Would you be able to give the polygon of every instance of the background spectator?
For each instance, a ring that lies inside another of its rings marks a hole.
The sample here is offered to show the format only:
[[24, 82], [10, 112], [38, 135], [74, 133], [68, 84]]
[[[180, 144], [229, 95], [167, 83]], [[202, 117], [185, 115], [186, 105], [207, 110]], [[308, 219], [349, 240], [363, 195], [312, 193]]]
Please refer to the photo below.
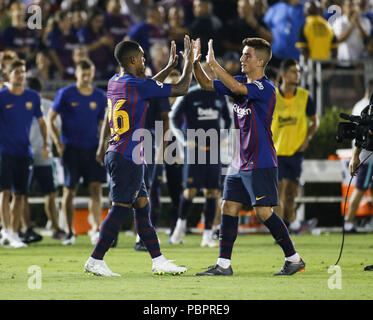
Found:
[[[130, 31], [127, 38], [138, 42], [144, 50], [146, 59], [150, 59], [150, 48], [153, 44], [158, 43], [168, 44], [168, 37], [167, 32], [165, 26], [165, 13], [164, 8], [158, 5], [152, 5], [147, 9], [147, 13], [146, 20], [132, 27]], [[148, 65], [151, 66], [151, 63]]]
[[96, 7], [91, 12], [86, 26], [78, 31], [77, 34], [80, 43], [86, 45], [90, 55], [90, 58], [96, 67], [96, 79], [106, 79], [112, 75], [115, 69], [112, 58], [114, 46], [113, 38], [108, 33], [104, 25], [104, 12]]
[[4, 34], [4, 42], [5, 48], [10, 49], [16, 52], [19, 57], [26, 60], [27, 66], [34, 64], [38, 42], [35, 32], [27, 27], [25, 21], [25, 8], [23, 4], [19, 2], [13, 2], [10, 8], [11, 20], [11, 26], [5, 29]]
[[47, 41], [46, 45], [48, 49], [53, 65], [58, 71], [62, 78], [74, 78], [74, 64], [72, 58], [72, 53], [75, 47], [79, 44], [79, 40], [75, 34], [71, 29], [71, 13], [65, 11], [61, 11], [55, 14], [55, 20], [53, 29], [47, 36]]
[[301, 27], [305, 24], [305, 18], [303, 10], [303, 4], [298, 0], [288, 0], [286, 1], [281, 1], [275, 4], [268, 9], [264, 17], [264, 21], [271, 31], [273, 36], [272, 49], [273, 56], [270, 62], [271, 65], [278, 67], [281, 60], [291, 58], [299, 60], [299, 50], [295, 47]]
[[331, 58], [335, 59], [337, 56], [337, 50], [338, 44], [332, 28], [328, 22], [322, 17], [322, 10], [319, 1], [310, 1], [305, 4], [304, 10], [306, 15], [306, 23], [302, 28], [300, 33], [299, 40], [296, 45], [300, 50], [305, 64], [309, 58], [314, 59], [321, 59], [326, 60]]
[[228, 21], [224, 29], [224, 37], [222, 43], [225, 49], [240, 52], [242, 51], [242, 34], [246, 37], [261, 37], [271, 42], [272, 40], [272, 35], [263, 20], [263, 13], [264, 6], [261, 1], [255, 0], [252, 5], [250, 0], [238, 0], [237, 5], [237, 9], [238, 17], [232, 19]]
[[9, 5], [10, 1], [8, 0], [0, 0], [0, 29], [1, 35], [4, 31], [4, 30], [10, 26], [11, 26], [11, 18], [9, 10]]
[[[355, 60], [361, 58], [364, 50], [364, 41], [369, 37], [371, 26], [368, 19], [360, 15], [360, 8], [354, 0], [344, 0], [343, 5], [343, 15], [336, 19], [333, 25], [333, 29], [339, 42], [338, 51], [338, 60]], [[348, 66], [349, 62], [342, 65]]]
[[121, 13], [121, 0], [109, 0], [107, 3], [105, 17], [105, 27], [113, 39], [115, 44], [123, 40], [128, 33], [133, 23], [130, 15]]
[[168, 11], [168, 38], [170, 41], [173, 40], [175, 41], [177, 49], [177, 53], [183, 50], [184, 43], [184, 35], [189, 33], [189, 29], [185, 25], [185, 15], [183, 7], [180, 5], [175, 4], [170, 7]]
[[207, 44], [210, 39], [214, 39], [214, 48], [216, 56], [221, 56], [223, 53], [221, 42], [222, 23], [218, 17], [213, 14], [213, 5], [212, 1], [208, 0], [194, 0], [193, 5], [193, 11], [195, 18], [189, 27], [192, 39], [201, 38], [201, 51], [203, 58], [207, 52]]
[[71, 15], [72, 31], [72, 32], [77, 33], [78, 31], [86, 26], [88, 18], [88, 16], [86, 12], [81, 10], [74, 10]]

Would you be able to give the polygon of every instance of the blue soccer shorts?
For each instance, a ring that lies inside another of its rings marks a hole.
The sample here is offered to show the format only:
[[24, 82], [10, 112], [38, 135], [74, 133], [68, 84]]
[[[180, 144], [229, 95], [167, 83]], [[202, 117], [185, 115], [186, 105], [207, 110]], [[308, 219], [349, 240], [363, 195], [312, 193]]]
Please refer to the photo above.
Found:
[[148, 197], [148, 195], [144, 179], [144, 175], [145, 165], [140, 165], [126, 159], [121, 154], [114, 152], [108, 152], [105, 156], [105, 166], [110, 176], [110, 197], [112, 202], [117, 202], [127, 204], [133, 204], [138, 197]]
[[278, 180], [280, 181], [284, 179], [287, 179], [292, 181], [298, 184], [301, 176], [302, 170], [302, 165], [304, 157], [304, 155], [302, 152], [298, 152], [291, 156], [277, 156], [278, 162]]
[[0, 154], [0, 191], [7, 190], [11, 190], [15, 194], [26, 195], [28, 192], [28, 181], [30, 173], [33, 160], [29, 157], [9, 155], [5, 154]]
[[55, 170], [53, 165], [47, 165], [43, 166], [34, 166], [31, 171], [31, 173], [29, 179], [29, 189], [30, 189], [35, 185], [36, 185], [39, 191], [44, 194], [49, 194], [54, 192], [57, 190], [54, 177], [55, 175]]
[[84, 183], [88, 184], [92, 182], [96, 182], [105, 183], [106, 181], [107, 174], [104, 166], [100, 165], [96, 160], [96, 154], [97, 146], [89, 149], [78, 148], [70, 145], [66, 145], [62, 160], [64, 171], [64, 185], [69, 188], [75, 188], [78, 184], [81, 177], [84, 179]]
[[278, 206], [278, 171], [276, 166], [272, 168], [267, 168], [244, 171], [241, 170], [233, 174], [226, 176], [223, 193], [223, 200], [232, 201], [250, 205], [254, 207], [257, 206]]

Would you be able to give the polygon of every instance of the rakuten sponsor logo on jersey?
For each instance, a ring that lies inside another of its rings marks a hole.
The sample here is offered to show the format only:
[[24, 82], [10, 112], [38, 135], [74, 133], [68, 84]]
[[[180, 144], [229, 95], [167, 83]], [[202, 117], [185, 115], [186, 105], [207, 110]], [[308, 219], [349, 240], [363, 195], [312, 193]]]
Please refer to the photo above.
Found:
[[247, 115], [251, 114], [251, 112], [250, 108], [243, 108], [236, 104], [234, 104], [233, 107], [234, 112], [237, 114], [238, 118], [241, 118]]

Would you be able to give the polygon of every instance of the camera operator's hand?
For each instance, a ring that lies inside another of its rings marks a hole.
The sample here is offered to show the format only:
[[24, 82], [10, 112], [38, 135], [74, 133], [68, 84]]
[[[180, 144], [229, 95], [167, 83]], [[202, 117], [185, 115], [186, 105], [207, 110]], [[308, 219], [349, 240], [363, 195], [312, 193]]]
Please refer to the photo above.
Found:
[[349, 171], [351, 175], [351, 176], [355, 176], [357, 173], [357, 167], [358, 167], [360, 163], [360, 159], [359, 157], [361, 150], [360, 148], [355, 148], [353, 152], [353, 155], [351, 161], [350, 159], [349, 167]]

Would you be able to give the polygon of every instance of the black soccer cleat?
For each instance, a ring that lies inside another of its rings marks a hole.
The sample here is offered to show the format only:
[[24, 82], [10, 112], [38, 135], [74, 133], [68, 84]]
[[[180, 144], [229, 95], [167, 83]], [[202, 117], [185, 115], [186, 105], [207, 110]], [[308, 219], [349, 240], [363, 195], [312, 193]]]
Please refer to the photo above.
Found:
[[134, 245], [134, 249], [137, 251], [147, 251], [147, 249], [143, 241], [139, 240], [141, 241], [135, 243]]
[[277, 273], [273, 274], [275, 276], [289, 276], [301, 271], [305, 270], [305, 263], [301, 258], [299, 262], [297, 262], [285, 261], [285, 263], [281, 270]]
[[195, 276], [231, 276], [233, 275], [233, 271], [230, 265], [229, 268], [224, 268], [216, 264], [216, 265], [209, 267], [205, 272], [197, 273], [196, 272]]
[[34, 242], [42, 241], [43, 237], [35, 232], [32, 228], [28, 228], [26, 232], [25, 233], [19, 232], [19, 236], [22, 242], [23, 242], [27, 244]]
[[366, 266], [364, 269], [364, 271], [373, 271], [373, 265], [369, 265], [371, 266]]

